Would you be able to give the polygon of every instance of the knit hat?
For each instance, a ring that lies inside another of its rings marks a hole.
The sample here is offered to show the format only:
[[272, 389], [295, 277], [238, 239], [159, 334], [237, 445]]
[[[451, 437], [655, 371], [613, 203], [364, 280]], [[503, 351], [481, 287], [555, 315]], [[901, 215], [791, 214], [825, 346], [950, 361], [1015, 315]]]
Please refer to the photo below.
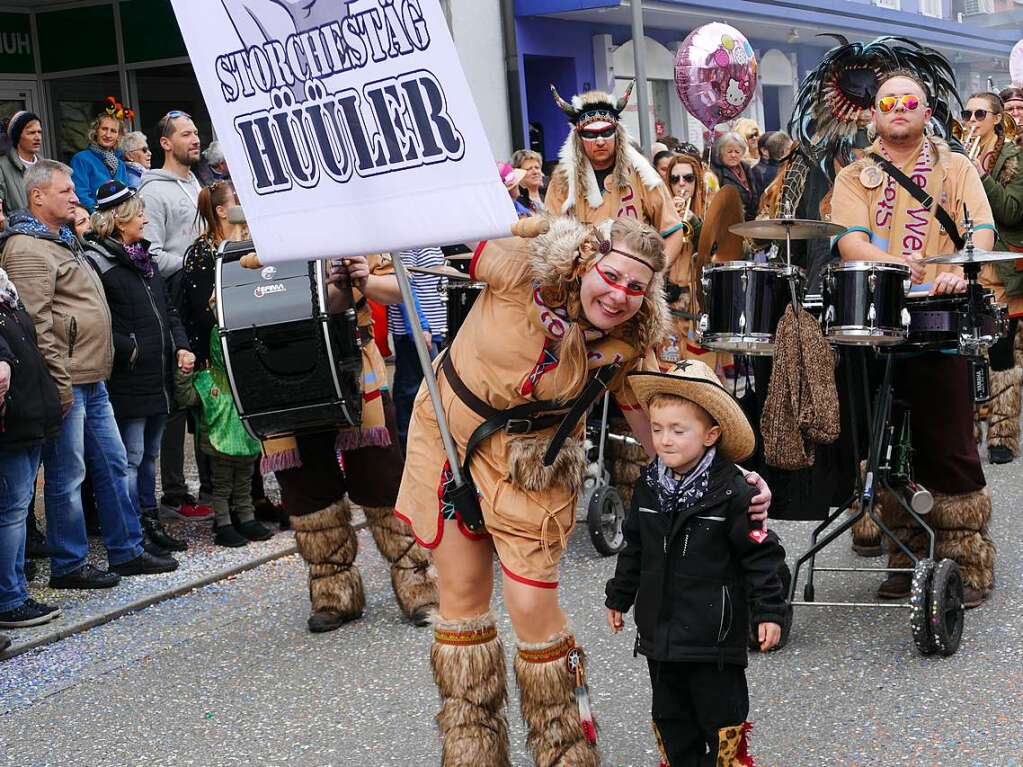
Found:
[[736, 399], [726, 391], [713, 371], [705, 363], [694, 360], [679, 361], [669, 372], [638, 372], [629, 374], [628, 380], [643, 409], [649, 411], [649, 402], [655, 395], [664, 394], [677, 396], [693, 402], [705, 410], [722, 430], [717, 449], [730, 461], [742, 461], [754, 452], [756, 441], [752, 427]]
[[115, 208], [127, 200], [135, 196], [135, 190], [126, 186], [115, 178], [102, 184], [96, 191], [96, 211], [102, 211]]
[[13, 147], [17, 147], [20, 141], [21, 135], [25, 128], [33, 121], [41, 121], [39, 117], [34, 113], [26, 110], [22, 110], [15, 113], [8, 122], [7, 129], [8, 136], [10, 137]]

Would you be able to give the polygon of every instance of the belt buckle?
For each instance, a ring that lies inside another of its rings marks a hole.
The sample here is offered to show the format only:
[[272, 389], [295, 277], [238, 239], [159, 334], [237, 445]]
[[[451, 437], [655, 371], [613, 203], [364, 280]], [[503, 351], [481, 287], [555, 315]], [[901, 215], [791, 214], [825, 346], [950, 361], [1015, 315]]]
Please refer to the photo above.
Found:
[[505, 423], [505, 432], [512, 435], [522, 435], [529, 434], [533, 428], [533, 418], [525, 418], [523, 419], [510, 419]]

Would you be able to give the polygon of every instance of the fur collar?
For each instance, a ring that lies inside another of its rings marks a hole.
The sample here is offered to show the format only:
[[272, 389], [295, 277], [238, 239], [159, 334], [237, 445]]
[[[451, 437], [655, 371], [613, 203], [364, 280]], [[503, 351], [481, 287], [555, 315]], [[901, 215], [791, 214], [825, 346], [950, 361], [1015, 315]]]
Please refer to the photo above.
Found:
[[[567, 194], [560, 213], [567, 214], [575, 206], [578, 192], [583, 190], [583, 196], [590, 208], [599, 208], [603, 199], [603, 192], [598, 185], [595, 173], [582, 148], [582, 142], [576, 130], [572, 128], [559, 153], [559, 165], [556, 171], [566, 178]], [[618, 189], [627, 185], [626, 176], [631, 168], [638, 173], [643, 184], [649, 189], [654, 189], [659, 185], [663, 185], [663, 181], [651, 163], [631, 145], [631, 137], [623, 124], [619, 123], [617, 128], [615, 168], [612, 174], [612, 182]]]
[[[584, 260], [579, 251], [584, 242], [594, 237], [594, 228], [567, 216], [551, 217], [549, 231], [530, 241], [530, 271], [534, 282], [539, 289], [554, 292], [563, 290], [567, 295], [570, 314], [573, 303], [578, 305], [580, 276], [587, 271], [594, 257]], [[611, 336], [626, 341], [642, 354], [665, 337], [668, 327], [668, 309], [663, 290], [659, 289], [662, 273], [657, 273], [651, 283], [651, 287], [640, 310], [634, 318], [611, 332]], [[603, 237], [608, 237], [611, 224], [610, 220], [599, 226], [605, 229]], [[570, 316], [573, 321], [578, 317]]]

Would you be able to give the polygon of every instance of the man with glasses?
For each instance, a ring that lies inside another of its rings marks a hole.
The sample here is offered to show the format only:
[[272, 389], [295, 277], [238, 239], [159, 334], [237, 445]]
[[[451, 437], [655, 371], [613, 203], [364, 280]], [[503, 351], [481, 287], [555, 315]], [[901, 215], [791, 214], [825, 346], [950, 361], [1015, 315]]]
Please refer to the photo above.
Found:
[[[992, 211], [978, 171], [966, 156], [951, 151], [945, 142], [926, 136], [925, 128], [932, 116], [933, 96], [914, 72], [899, 69], [879, 78], [872, 117], [878, 135], [867, 156], [843, 169], [836, 178], [832, 203], [832, 221], [846, 228], [835, 243], [843, 261], [880, 261], [908, 265], [915, 288], [925, 295], [961, 293], [966, 285], [961, 267], [950, 265], [922, 265], [921, 258], [955, 252], [954, 239], [946, 229], [938, 206], [948, 214], [948, 224], [962, 232], [965, 206], [974, 227], [974, 243], [979, 249], [992, 249], [995, 239]], [[932, 351], [898, 361], [894, 377], [897, 397], [910, 405], [915, 479], [934, 493], [934, 507], [926, 519], [936, 534], [935, 557], [957, 561], [965, 584], [965, 602], [968, 607], [978, 606], [992, 591], [995, 548], [987, 530], [992, 506], [974, 437], [973, 403], [966, 358]], [[891, 498], [882, 497], [881, 518], [916, 556], [926, 556], [928, 537]], [[910, 573], [894, 573], [879, 587], [879, 598], [907, 597], [912, 587]], [[909, 557], [900, 551], [889, 554], [889, 568], [913, 567]], [[931, 205], [923, 205], [906, 184], [915, 184], [932, 198]], [[893, 168], [907, 177], [901, 183]]]
[[[197, 200], [201, 187], [191, 168], [200, 160], [200, 138], [192, 117], [183, 111], [173, 110], [164, 115], [157, 124], [160, 145], [164, 152], [164, 162], [162, 168], [148, 170], [143, 175], [139, 191], [145, 203], [146, 219], [144, 234], [151, 244], [149, 251], [167, 285], [173, 302], [177, 305], [182, 275], [182, 266], [185, 253], [198, 236]], [[203, 521], [211, 518], [213, 509], [191, 497], [184, 475], [185, 411], [179, 410], [169, 416], [163, 438], [160, 455], [162, 488], [161, 511], [167, 517], [188, 521]], [[202, 490], [212, 488], [208, 463], [196, 452]]]

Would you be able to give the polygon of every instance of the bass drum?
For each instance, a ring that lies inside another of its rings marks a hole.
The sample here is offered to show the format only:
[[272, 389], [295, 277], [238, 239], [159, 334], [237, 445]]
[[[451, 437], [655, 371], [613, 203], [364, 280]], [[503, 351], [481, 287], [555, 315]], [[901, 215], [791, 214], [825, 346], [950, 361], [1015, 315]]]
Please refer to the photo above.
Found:
[[447, 346], [451, 344], [485, 286], [485, 283], [448, 280], [444, 289], [444, 298], [446, 303], [447, 323]]
[[253, 249], [251, 242], [228, 244], [216, 264], [216, 309], [226, 369], [237, 409], [248, 432], [257, 439], [361, 425], [362, 407], [361, 385], [362, 359], [355, 307], [350, 286], [342, 288], [344, 306], [338, 314], [327, 312], [325, 261], [280, 263], [251, 270], [240, 265], [237, 258]]

